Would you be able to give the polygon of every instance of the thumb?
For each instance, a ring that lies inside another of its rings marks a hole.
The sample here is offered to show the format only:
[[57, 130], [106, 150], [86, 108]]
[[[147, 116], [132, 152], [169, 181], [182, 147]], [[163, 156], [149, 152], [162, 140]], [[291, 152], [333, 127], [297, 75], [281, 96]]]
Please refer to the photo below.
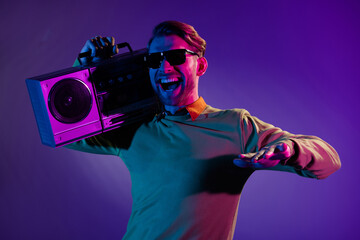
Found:
[[236, 165], [236, 166], [244, 168], [251, 167], [251, 162], [247, 161], [242, 160], [244, 159], [237, 159], [239, 158], [233, 160], [234, 165]]

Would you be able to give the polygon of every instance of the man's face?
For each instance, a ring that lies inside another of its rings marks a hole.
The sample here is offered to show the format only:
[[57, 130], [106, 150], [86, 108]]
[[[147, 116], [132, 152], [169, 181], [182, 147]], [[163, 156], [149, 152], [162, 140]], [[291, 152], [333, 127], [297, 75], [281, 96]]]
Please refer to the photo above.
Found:
[[[162, 103], [169, 106], [183, 106], [191, 104], [199, 98], [198, 93], [198, 84], [199, 76], [203, 74], [205, 71], [202, 72], [198, 70], [204, 68], [202, 66], [205, 59], [199, 61], [199, 57], [195, 55], [186, 54], [186, 62], [180, 65], [171, 66], [165, 57], [159, 68], [155, 69], [150, 68], [149, 73], [152, 86]], [[187, 49], [193, 51], [195, 50], [181, 38], [176, 35], [170, 35], [168, 36], [161, 36], [154, 38], [149, 48], [149, 53], [163, 52], [165, 51], [177, 49]]]

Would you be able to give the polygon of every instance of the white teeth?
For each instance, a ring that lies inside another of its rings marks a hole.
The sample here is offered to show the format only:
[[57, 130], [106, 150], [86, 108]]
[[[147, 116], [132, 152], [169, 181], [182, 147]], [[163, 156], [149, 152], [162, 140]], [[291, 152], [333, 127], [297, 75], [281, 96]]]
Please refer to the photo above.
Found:
[[167, 83], [179, 81], [177, 78], [166, 78], [164, 79], [160, 79], [160, 82], [163, 83]]

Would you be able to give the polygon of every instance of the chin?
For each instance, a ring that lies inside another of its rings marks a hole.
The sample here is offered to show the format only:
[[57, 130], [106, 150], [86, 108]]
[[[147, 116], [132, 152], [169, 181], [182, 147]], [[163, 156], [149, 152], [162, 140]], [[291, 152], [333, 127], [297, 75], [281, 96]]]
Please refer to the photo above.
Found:
[[170, 106], [182, 106], [185, 104], [182, 104], [184, 99], [184, 96], [182, 88], [180, 91], [173, 95], [169, 93], [170, 94], [163, 93], [163, 91], [156, 91], [156, 93], [158, 97], [162, 104]]
[[164, 99], [160, 98], [161, 101], [163, 105], [172, 106], [179, 106], [179, 101], [174, 100]]

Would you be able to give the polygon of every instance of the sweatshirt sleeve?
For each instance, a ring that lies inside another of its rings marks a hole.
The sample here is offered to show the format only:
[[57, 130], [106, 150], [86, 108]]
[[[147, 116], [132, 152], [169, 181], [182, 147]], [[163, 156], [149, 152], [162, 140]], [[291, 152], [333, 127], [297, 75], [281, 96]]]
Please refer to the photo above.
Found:
[[302, 135], [295, 135], [262, 121], [257, 118], [252, 116], [245, 110], [243, 110], [240, 115], [241, 121], [240, 126], [242, 134], [242, 140], [243, 144], [242, 148], [244, 153], [256, 152], [264, 147], [284, 143], [288, 144], [294, 151], [294, 155], [289, 158], [282, 161], [276, 166], [268, 169], [274, 170], [293, 172], [305, 177], [324, 179], [341, 167], [340, 159], [336, 151], [327, 143], [318, 137]]
[[99, 135], [95, 136], [84, 139], [81, 140], [64, 146], [66, 148], [80, 151], [85, 152], [97, 154], [112, 155], [116, 155], [117, 157], [120, 153], [119, 148], [108, 139], [104, 137], [104, 133]]
[[98, 135], [81, 140], [70, 144], [65, 146], [67, 148], [85, 152], [97, 154], [113, 155], [120, 156], [121, 149], [128, 149], [132, 142], [132, 140], [136, 133], [139, 128], [141, 127], [142, 123], [138, 122], [139, 123], [134, 123], [125, 127], [121, 127], [102, 133]]

